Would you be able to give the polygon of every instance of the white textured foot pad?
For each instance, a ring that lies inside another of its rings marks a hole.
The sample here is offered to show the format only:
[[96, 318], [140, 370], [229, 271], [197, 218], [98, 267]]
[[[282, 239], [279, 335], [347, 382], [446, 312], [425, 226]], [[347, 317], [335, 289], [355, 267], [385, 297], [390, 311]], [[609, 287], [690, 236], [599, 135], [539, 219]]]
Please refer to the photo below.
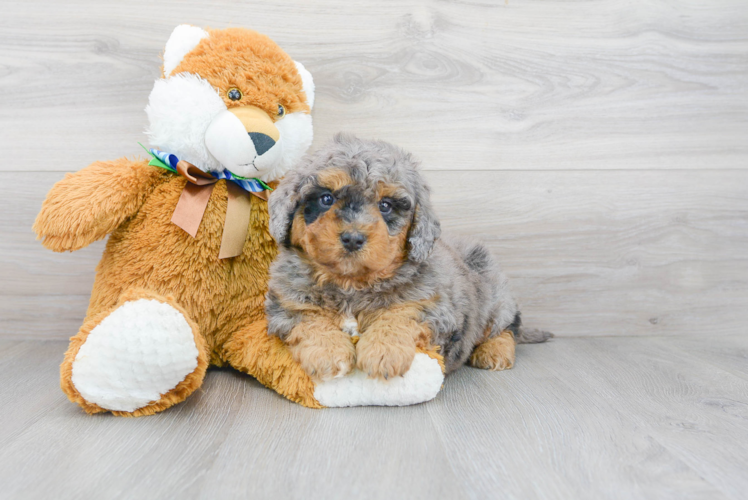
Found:
[[197, 368], [198, 352], [191, 328], [182, 314], [170, 305], [155, 300], [141, 299], [127, 302], [115, 310], [93, 329], [77, 354], [72, 367], [72, 382], [84, 399], [106, 409], [131, 412], [156, 400], [175, 387]]
[[433, 399], [438, 393], [441, 388], [444, 378], [439, 362], [423, 353], [417, 353], [410, 368], [403, 377], [396, 377], [386, 381], [368, 378], [363, 372], [356, 370], [344, 377], [320, 383], [316, 386], [314, 396], [323, 405], [329, 407], [372, 406], [402, 406], [420, 403]]

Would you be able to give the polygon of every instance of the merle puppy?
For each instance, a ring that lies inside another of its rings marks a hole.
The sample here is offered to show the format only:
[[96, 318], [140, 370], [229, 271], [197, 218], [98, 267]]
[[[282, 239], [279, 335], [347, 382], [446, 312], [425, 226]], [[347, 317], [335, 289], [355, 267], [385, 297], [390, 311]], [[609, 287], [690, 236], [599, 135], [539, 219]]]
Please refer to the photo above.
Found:
[[269, 333], [284, 339], [293, 356], [310, 375], [321, 380], [342, 376], [356, 366], [371, 377], [389, 378], [406, 373], [417, 351], [440, 353], [447, 374], [467, 362], [476, 367], [493, 370], [512, 368], [515, 355], [515, 342], [543, 342], [551, 334], [522, 328], [518, 308], [508, 289], [507, 280], [485, 246], [472, 241], [440, 238], [440, 225], [430, 203], [428, 187], [417, 169], [418, 162], [408, 153], [390, 144], [340, 134], [288, 174], [270, 197], [270, 232], [279, 244], [280, 253], [272, 266], [266, 305]]

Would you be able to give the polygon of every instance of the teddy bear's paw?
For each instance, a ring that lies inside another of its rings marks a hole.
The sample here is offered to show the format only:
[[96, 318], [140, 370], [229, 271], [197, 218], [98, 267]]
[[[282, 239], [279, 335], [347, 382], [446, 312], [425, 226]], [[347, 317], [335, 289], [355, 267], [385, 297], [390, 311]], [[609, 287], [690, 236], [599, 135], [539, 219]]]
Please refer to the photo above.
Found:
[[92, 330], [79, 350], [72, 365], [72, 383], [85, 400], [108, 410], [131, 412], [157, 401], [198, 368], [198, 352], [192, 328], [183, 315], [178, 310], [166, 303], [150, 299], [141, 299], [126, 302], [106, 317]]
[[401, 377], [397, 377], [386, 380], [375, 378], [369, 378], [366, 373], [356, 370], [344, 377], [317, 384], [315, 388], [314, 396], [317, 401], [327, 407], [376, 406], [402, 406], [420, 403], [433, 399], [441, 389], [444, 379], [442, 368], [437, 360], [423, 353], [417, 353], [413, 359], [409, 370]]

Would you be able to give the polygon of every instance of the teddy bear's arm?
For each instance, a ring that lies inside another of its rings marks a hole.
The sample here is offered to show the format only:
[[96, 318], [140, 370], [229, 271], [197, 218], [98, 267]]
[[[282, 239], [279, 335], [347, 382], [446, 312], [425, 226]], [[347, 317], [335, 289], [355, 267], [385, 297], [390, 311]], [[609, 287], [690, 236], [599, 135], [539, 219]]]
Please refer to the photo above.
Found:
[[146, 161], [121, 158], [116, 160], [96, 162], [76, 173], [68, 174], [53, 186], [43, 203], [42, 208], [34, 224], [33, 229], [44, 246], [54, 251], [73, 251], [84, 247], [104, 237], [137, 212], [153, 189], [165, 179], [165, 171], [148, 165]]

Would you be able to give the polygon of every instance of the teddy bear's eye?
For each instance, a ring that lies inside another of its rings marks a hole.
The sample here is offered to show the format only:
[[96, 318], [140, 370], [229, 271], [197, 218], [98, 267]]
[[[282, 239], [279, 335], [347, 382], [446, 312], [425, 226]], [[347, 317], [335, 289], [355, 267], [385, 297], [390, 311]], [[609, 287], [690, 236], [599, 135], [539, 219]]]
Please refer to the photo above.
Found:
[[277, 115], [279, 119], [280, 118], [284, 116], [286, 112], [285, 108], [282, 104], [278, 104], [278, 111]]
[[232, 88], [228, 90], [227, 95], [229, 99], [233, 101], [237, 101], [241, 99], [242, 98], [242, 94], [240, 90], [236, 88]]

